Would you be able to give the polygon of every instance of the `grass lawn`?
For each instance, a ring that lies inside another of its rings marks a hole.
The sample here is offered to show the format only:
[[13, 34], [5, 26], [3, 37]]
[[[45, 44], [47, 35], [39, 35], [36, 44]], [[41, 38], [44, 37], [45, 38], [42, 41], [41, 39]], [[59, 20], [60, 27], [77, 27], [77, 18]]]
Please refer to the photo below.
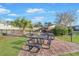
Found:
[[62, 55], [59, 56], [79, 56], [79, 52], [74, 52], [76, 53], [69, 53]]
[[[58, 39], [66, 41], [71, 42], [71, 37], [66, 35], [62, 36], [57, 36]], [[72, 42], [77, 43], [79, 43], [79, 35], [74, 36], [72, 37], [72, 39], [73, 37]]]
[[74, 52], [76, 53], [69, 53], [61, 56], [79, 56], [79, 52]]
[[[72, 37], [72, 42], [77, 43], [79, 43], [79, 30], [78, 32], [74, 32], [73, 36]], [[65, 35], [61, 36], [57, 36], [57, 38], [58, 38], [65, 41], [71, 42], [71, 37], [68, 35]]]
[[4, 36], [0, 36], [0, 56], [17, 56], [20, 50], [20, 49], [25, 42], [27, 40], [23, 37], [9, 37], [11, 36], [7, 37], [9, 36], [2, 37]]

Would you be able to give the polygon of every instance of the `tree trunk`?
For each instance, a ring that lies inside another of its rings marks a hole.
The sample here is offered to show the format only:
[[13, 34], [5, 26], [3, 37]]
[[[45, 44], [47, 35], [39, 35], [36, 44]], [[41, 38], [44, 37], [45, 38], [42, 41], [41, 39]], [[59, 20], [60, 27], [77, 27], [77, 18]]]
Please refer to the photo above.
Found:
[[26, 34], [23, 32], [25, 32], [25, 28], [21, 29], [21, 31], [22, 35]]

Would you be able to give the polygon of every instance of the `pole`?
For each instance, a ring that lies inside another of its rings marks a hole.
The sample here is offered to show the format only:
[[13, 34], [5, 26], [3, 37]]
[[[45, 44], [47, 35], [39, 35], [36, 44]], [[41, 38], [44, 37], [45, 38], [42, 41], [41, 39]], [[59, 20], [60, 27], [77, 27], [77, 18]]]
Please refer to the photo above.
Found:
[[71, 26], [71, 43], [73, 40], [73, 36], [72, 38], [73, 34], [72, 30], [73, 31]]
[[71, 34], [71, 43], [72, 41], [72, 32]]

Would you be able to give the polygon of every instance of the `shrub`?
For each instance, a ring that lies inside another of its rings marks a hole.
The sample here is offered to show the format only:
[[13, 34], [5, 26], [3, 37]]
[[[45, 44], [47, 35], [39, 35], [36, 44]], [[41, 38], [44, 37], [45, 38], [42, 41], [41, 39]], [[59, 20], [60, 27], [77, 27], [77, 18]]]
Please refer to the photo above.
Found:
[[3, 36], [6, 36], [8, 34], [6, 33], [2, 33]]
[[64, 35], [68, 33], [68, 28], [61, 26], [56, 26], [53, 30], [52, 28], [52, 32], [53, 32], [55, 36]]
[[68, 34], [71, 35], [73, 31], [73, 29], [72, 28], [68, 28]]

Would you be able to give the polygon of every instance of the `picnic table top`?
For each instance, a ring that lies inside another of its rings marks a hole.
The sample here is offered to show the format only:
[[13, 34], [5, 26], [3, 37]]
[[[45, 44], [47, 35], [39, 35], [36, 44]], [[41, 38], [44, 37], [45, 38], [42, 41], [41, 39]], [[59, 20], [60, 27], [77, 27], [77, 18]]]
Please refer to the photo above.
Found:
[[40, 33], [40, 35], [36, 35], [32, 33], [32, 36], [30, 32], [30, 34], [28, 34], [27, 38], [38, 39], [47, 39], [49, 35], [50, 36], [53, 36], [53, 33]]
[[42, 36], [38, 35], [40, 36], [36, 35], [32, 35], [34, 36], [28, 36], [28, 38], [37, 39], [47, 39], [47, 37], [46, 36]]
[[[53, 36], [55, 34], [51, 33], [40, 33], [40, 35], [48, 35]], [[29, 36], [30, 35], [35, 35], [35, 33], [29, 33], [25, 34]]]

